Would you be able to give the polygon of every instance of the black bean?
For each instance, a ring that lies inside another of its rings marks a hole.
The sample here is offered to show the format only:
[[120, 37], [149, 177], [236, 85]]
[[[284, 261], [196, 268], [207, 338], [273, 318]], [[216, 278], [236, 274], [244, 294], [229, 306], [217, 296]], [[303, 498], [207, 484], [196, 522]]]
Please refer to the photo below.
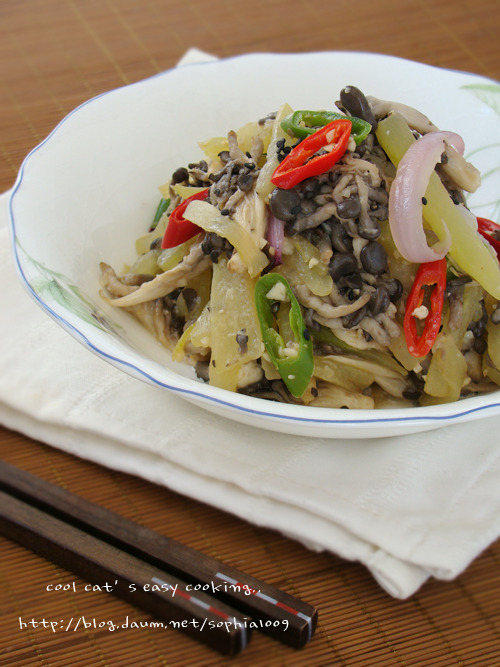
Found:
[[363, 286], [363, 281], [359, 273], [353, 273], [349, 274], [342, 278], [342, 283], [345, 283], [349, 288], [354, 289], [361, 289]]
[[342, 277], [354, 273], [357, 269], [357, 260], [353, 253], [338, 252], [334, 253], [329, 263], [329, 272], [334, 281], [338, 280]]
[[347, 232], [344, 226], [341, 222], [333, 220], [331, 223], [331, 239], [333, 248], [339, 252], [351, 252], [353, 247], [351, 238]]
[[277, 218], [284, 221], [288, 221], [293, 220], [295, 216], [292, 211], [295, 207], [301, 205], [301, 198], [295, 190], [287, 190], [276, 188], [271, 195], [269, 203], [271, 211], [275, 216]]
[[376, 129], [377, 123], [370, 106], [364, 94], [359, 89], [354, 86], [347, 86], [340, 92], [340, 102], [343, 108], [352, 115], [367, 121], [371, 125], [373, 129]]
[[320, 189], [320, 185], [317, 179], [308, 179], [303, 182], [301, 186], [304, 198], [308, 199], [312, 198], [318, 194]]
[[391, 301], [388, 289], [382, 284], [379, 284], [376, 288], [371, 297], [368, 306], [370, 311], [373, 316], [386, 312], [386, 311], [389, 306]]
[[408, 378], [413, 388], [420, 393], [420, 394], [424, 392], [425, 382], [423, 378], [422, 378], [413, 371], [409, 371]]
[[172, 175], [172, 183], [174, 184], [181, 183], [188, 180], [189, 179], [189, 175], [188, 171], [185, 167], [181, 167], [176, 170]]
[[344, 219], [353, 219], [359, 216], [361, 210], [361, 206], [359, 198], [356, 194], [353, 196], [343, 200], [337, 204], [337, 217]]
[[416, 389], [407, 389], [409, 390], [404, 390], [402, 393], [402, 397], [409, 401], [413, 402], [418, 400], [421, 396], [421, 392]]
[[356, 311], [350, 314], [343, 317], [342, 322], [343, 326], [348, 329], [357, 326], [361, 321], [367, 314], [368, 310], [368, 306], [366, 304]]
[[328, 172], [328, 180], [332, 185], [336, 185], [336, 184], [340, 179], [341, 175], [340, 171], [333, 170]]
[[363, 248], [360, 254], [360, 258], [364, 269], [369, 273], [373, 275], [379, 275], [385, 271], [387, 267], [387, 254], [383, 246], [375, 241], [371, 241]]
[[369, 240], [373, 240], [379, 237], [381, 233], [380, 227], [376, 221], [369, 216], [368, 216], [363, 220], [358, 220], [358, 235], [362, 238]]
[[237, 182], [238, 186], [242, 191], [247, 192], [253, 187], [254, 179], [250, 173], [244, 173], [239, 175]]
[[369, 197], [370, 201], [380, 204], [384, 204], [384, 205], [388, 203], [388, 194], [385, 188], [381, 186], [376, 188], [370, 188], [369, 193]]
[[473, 344], [473, 349], [479, 354], [484, 354], [485, 351], [486, 353], [487, 348], [487, 344], [484, 338], [480, 337], [482, 338], [475, 338]]
[[401, 282], [396, 278], [392, 278], [384, 281], [383, 280], [381, 284], [385, 286], [388, 291], [391, 302], [397, 302], [401, 297], [403, 293], [403, 286]]

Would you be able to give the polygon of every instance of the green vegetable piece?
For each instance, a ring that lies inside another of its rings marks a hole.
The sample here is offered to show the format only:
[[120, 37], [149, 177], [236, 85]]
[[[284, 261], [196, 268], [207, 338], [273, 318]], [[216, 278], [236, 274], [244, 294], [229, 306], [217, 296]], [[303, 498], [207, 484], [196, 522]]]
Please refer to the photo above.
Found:
[[[304, 323], [300, 306], [287, 281], [280, 274], [270, 273], [260, 277], [255, 286], [255, 303], [263, 340], [267, 352], [273, 364], [291, 393], [296, 397], [300, 397], [306, 390], [313, 374], [314, 366], [312, 341]], [[290, 304], [289, 323], [294, 336], [291, 346], [287, 346], [281, 335], [275, 328], [275, 319], [273, 313], [273, 305], [282, 301]]]
[[298, 110], [287, 116], [281, 123], [281, 128], [286, 132], [291, 133], [298, 138], [303, 139], [317, 131], [320, 128], [325, 126], [334, 120], [345, 119], [350, 120], [352, 124], [351, 134], [357, 146], [367, 137], [371, 130], [371, 125], [367, 122], [358, 118], [344, 115], [336, 112], [322, 111]]
[[404, 367], [389, 354], [382, 351], [374, 350], [362, 350], [355, 348], [336, 336], [331, 329], [322, 326], [319, 330], [312, 332], [313, 339], [316, 341], [330, 344], [349, 354], [353, 355], [374, 363], [378, 364], [403, 376], [407, 375]]
[[162, 198], [159, 203], [152, 223], [150, 229], [150, 231], [154, 230], [161, 218], [168, 208], [170, 204], [170, 198], [168, 199]]

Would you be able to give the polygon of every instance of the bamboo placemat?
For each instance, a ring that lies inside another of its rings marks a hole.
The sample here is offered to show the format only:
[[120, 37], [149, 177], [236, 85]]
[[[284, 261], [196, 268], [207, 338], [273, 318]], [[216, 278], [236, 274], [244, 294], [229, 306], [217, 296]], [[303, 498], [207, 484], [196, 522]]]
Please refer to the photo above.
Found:
[[[500, 662], [500, 541], [493, 545], [456, 580], [450, 583], [430, 582], [409, 601], [396, 601], [385, 594], [362, 567], [328, 555], [312, 553], [293, 541], [144, 481], [85, 462], [0, 427], [0, 454], [5, 460], [273, 584], [319, 608], [319, 624], [313, 641], [299, 653], [262, 635], [255, 635], [246, 651], [231, 661], [175, 631], [148, 628], [149, 616], [103, 592], [84, 591], [85, 581], [7, 540], [0, 539], [0, 665], [88, 666], [163, 665], [344, 665], [350, 666], [431, 665], [497, 666]], [[172, 67], [192, 45], [221, 57], [256, 51], [293, 52], [331, 50], [363, 50], [389, 54], [500, 79], [500, 5], [497, 0], [436, 0], [332, 2], [313, 0], [232, 0], [165, 2], [150, 0], [2, 0], [0, 14], [0, 192], [11, 186], [24, 156], [73, 108], [93, 95]], [[78, 616], [97, 624], [74, 632], [19, 625], [31, 619], [66, 622]], [[126, 619], [144, 627], [109, 632], [106, 622], [124, 623]], [[73, 584], [76, 590], [46, 591], [48, 584]], [[425, 96], [425, 82], [417, 82]]]

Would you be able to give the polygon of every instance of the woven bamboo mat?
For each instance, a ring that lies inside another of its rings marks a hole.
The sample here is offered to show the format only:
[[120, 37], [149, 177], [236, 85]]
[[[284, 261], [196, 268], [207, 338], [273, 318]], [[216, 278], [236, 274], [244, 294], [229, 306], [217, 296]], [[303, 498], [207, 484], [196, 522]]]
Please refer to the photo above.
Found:
[[[111, 633], [103, 622], [148, 621], [149, 616], [103, 592], [85, 592], [83, 580], [5, 539], [0, 539], [0, 665], [106, 666], [317, 665], [376, 666], [407, 665], [490, 667], [500, 665], [500, 541], [493, 545], [457, 580], [449, 583], [430, 582], [409, 601], [396, 601], [386, 595], [361, 566], [324, 554], [315, 554], [282, 536], [138, 479], [82, 461], [0, 427], [0, 454], [5, 460], [273, 584], [311, 604], [319, 609], [319, 625], [312, 643], [299, 653], [259, 634], [254, 636], [247, 650], [231, 661], [176, 632], [145, 627]], [[313, 0], [214, 0], [210, 2], [142, 0], [3, 0], [0, 6], [0, 192], [11, 186], [24, 156], [76, 105], [99, 93], [172, 67], [192, 45], [221, 57], [259, 51], [363, 50], [391, 54], [453, 69], [460, 69], [500, 79], [500, 5], [497, 0], [435, 0], [332, 2]], [[42, 619], [64, 621], [80, 616], [98, 626], [55, 633], [49, 628], [20, 627], [20, 620]], [[74, 583], [76, 590], [46, 591], [47, 585]]]

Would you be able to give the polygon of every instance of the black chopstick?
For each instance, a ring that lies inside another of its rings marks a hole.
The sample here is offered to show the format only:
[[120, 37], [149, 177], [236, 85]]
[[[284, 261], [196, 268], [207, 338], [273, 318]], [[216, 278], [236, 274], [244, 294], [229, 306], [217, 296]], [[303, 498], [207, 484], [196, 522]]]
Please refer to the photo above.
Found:
[[[183, 591], [193, 596], [203, 595], [202, 604], [222, 605], [220, 613], [238, 621], [234, 623], [234, 634], [228, 633], [221, 623], [222, 632], [218, 638], [209, 625], [206, 633], [200, 633], [199, 640], [216, 642], [218, 650], [232, 654], [244, 648], [253, 629], [263, 632], [295, 648], [302, 648], [313, 636], [317, 621], [317, 610], [297, 598], [206, 555], [84, 499], [4, 462], [0, 462], [0, 488], [13, 499], [33, 506], [42, 513], [85, 535], [88, 540], [93, 539], [146, 566], [158, 569], [163, 575], [155, 575], [157, 579], [179, 581]], [[3, 517], [0, 524], [12, 538], [35, 550], [25, 529], [15, 529], [16, 519]], [[158, 616], [158, 612], [149, 605], [154, 596], [135, 597], [137, 591], [126, 599], [135, 604]], [[90, 578], [94, 571], [85, 572], [85, 564], [79, 561], [89, 556], [88, 549], [72, 557], [83, 578]], [[55, 561], [50, 544], [45, 546], [43, 556]], [[125, 569], [118, 578], [130, 576], [135, 572]], [[65, 564], [57, 561], [65, 567], [75, 570], [71, 563]], [[173, 603], [178, 596], [174, 595], [168, 602]], [[44, 539], [50, 543], [50, 531]], [[121, 588], [128, 593], [128, 585]], [[1, 506], [0, 517], [4, 514]], [[92, 563], [91, 568], [99, 567]]]
[[[96, 588], [111, 591], [117, 596], [146, 611], [168, 627], [177, 628], [224, 654], [235, 655], [247, 646], [251, 631], [245, 625], [245, 618], [232, 608], [200, 592], [187, 592], [185, 582], [40, 510], [10, 495], [0, 491], [0, 530], [13, 540], [86, 579]], [[76, 631], [86, 620], [81, 618], [71, 620], [68, 630]]]

